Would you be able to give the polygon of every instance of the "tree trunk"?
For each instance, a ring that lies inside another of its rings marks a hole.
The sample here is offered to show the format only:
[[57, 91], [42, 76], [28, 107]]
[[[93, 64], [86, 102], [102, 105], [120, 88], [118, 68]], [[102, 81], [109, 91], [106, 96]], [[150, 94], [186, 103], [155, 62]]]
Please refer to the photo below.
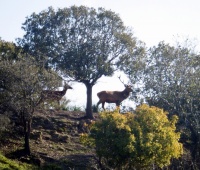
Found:
[[27, 121], [26, 119], [24, 122], [24, 143], [25, 141], [24, 146], [25, 154], [28, 155], [30, 155], [30, 146], [29, 141], [30, 135], [31, 125], [31, 121], [29, 120]]
[[94, 119], [92, 111], [92, 87], [94, 86], [89, 83], [85, 83], [87, 91], [87, 95], [86, 110], [86, 117], [90, 119]]

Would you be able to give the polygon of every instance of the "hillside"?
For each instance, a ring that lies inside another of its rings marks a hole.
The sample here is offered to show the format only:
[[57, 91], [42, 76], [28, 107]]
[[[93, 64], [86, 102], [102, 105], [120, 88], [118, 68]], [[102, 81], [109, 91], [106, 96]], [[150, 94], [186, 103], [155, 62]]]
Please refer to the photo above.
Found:
[[[87, 126], [85, 126], [85, 123], [89, 123], [91, 121], [84, 118], [85, 113], [80, 111], [57, 111], [51, 110], [49, 111], [40, 111], [36, 112], [33, 118], [32, 126], [32, 130], [30, 139], [31, 153], [32, 151], [31, 157], [25, 157], [23, 154], [23, 137], [21, 133], [21, 128], [19, 127], [14, 130], [12, 134], [5, 133], [5, 139], [1, 139], [1, 152], [8, 158], [14, 159], [23, 162], [34, 164], [42, 168], [41, 169], [80, 169], [82, 170], [87, 169], [98, 169], [98, 162], [93, 148], [89, 148], [85, 146], [80, 143], [79, 138], [80, 134], [87, 131]], [[93, 115], [97, 118], [98, 114]]]

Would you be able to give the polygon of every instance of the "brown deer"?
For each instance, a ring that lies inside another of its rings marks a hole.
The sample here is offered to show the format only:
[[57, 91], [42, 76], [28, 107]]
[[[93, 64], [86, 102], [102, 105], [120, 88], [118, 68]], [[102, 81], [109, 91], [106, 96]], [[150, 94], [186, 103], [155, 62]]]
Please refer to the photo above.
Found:
[[[132, 86], [128, 85], [126, 85], [122, 82], [124, 84], [125, 88], [123, 91], [102, 91], [98, 93], [97, 94], [98, 98], [99, 96], [99, 100], [97, 104], [97, 108], [100, 103], [102, 103], [102, 108], [105, 110], [104, 106], [105, 102], [108, 103], [115, 103], [117, 107], [119, 107], [121, 102], [127, 98], [128, 98], [128, 97], [133, 90], [132, 91]], [[120, 77], [119, 78], [120, 80]]]
[[61, 99], [66, 93], [68, 89], [73, 89], [72, 87], [65, 83], [62, 91], [57, 91], [47, 90], [43, 90], [41, 96], [41, 101], [39, 102], [50, 101], [57, 101], [59, 106], [60, 104], [59, 102]]

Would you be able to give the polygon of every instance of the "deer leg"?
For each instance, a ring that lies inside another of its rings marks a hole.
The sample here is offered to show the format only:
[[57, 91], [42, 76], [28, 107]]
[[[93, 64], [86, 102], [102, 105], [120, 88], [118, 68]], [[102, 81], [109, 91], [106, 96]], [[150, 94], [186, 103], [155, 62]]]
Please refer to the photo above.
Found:
[[97, 104], [97, 109], [100, 103], [101, 103], [100, 100], [99, 100]]
[[102, 108], [105, 110], [104, 106], [105, 102], [102, 102]]
[[120, 109], [120, 102], [116, 102], [116, 107]]

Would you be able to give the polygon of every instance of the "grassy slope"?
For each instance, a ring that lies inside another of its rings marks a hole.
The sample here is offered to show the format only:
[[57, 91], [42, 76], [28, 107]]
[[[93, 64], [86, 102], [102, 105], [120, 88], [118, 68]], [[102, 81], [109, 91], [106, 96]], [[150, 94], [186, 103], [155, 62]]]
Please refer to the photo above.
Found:
[[23, 163], [23, 164], [16, 161], [15, 161], [8, 159], [2, 155], [0, 153], [0, 169], [3, 170], [25, 170], [30, 169], [28, 170], [34, 169], [34, 167], [30, 165]]
[[[95, 157], [94, 148], [89, 148], [80, 143], [79, 136], [85, 129], [84, 123], [88, 121], [82, 117], [86, 114], [84, 112], [76, 111], [54, 111], [52, 112], [50, 111], [45, 113], [39, 112], [36, 113], [33, 119], [32, 126], [32, 130], [30, 139], [31, 153], [32, 153], [31, 157], [26, 157], [20, 154], [22, 150], [24, 143], [22, 135], [21, 137], [14, 131], [15, 135], [11, 134], [7, 134], [8, 136], [4, 136], [5, 140], [4, 142], [0, 144], [0, 149], [3, 155], [13, 160], [17, 160], [17, 162], [9, 160], [2, 156], [1, 155], [0, 162], [0, 170], [10, 170], [14, 169], [19, 170], [27, 169], [28, 170], [35, 169], [37, 168], [30, 166], [34, 164], [40, 166], [36, 169], [44, 170], [54, 169], [55, 170], [78, 169], [84, 170], [85, 169], [92, 169], [97, 166], [97, 162]], [[23, 162], [29, 163], [26, 165], [21, 163]], [[29, 169], [27, 165], [29, 165]]]

